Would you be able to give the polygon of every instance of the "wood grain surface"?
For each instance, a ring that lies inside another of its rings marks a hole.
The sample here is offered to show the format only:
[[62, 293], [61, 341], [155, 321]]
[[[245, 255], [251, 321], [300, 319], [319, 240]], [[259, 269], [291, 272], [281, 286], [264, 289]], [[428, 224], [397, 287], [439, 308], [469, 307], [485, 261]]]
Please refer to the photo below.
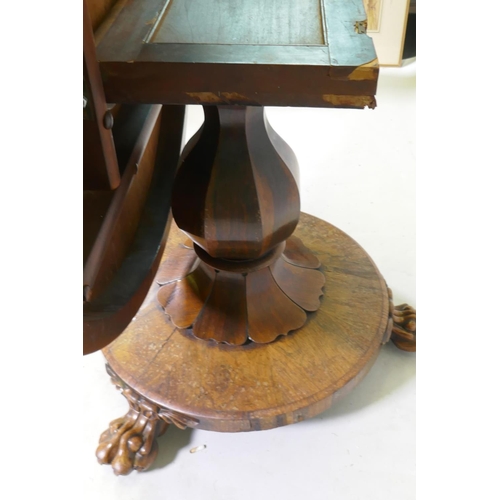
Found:
[[[261, 343], [272, 342], [279, 336], [302, 327], [307, 317], [305, 312], [319, 309], [324, 279], [322, 273], [310, 268], [312, 260], [319, 268], [320, 263], [305, 246], [293, 239], [291, 244], [295, 260], [291, 263], [281, 258], [286, 240], [294, 231], [300, 217], [300, 202], [297, 184], [298, 164], [293, 152], [268, 124], [262, 107], [205, 106], [205, 123], [185, 147], [175, 181], [172, 202], [172, 212], [177, 225], [194, 243], [194, 248], [178, 247], [161, 267], [159, 284], [166, 285], [158, 291], [158, 301], [178, 328], [191, 328], [196, 338], [243, 346], [249, 340]], [[196, 254], [199, 260], [191, 264], [187, 256]], [[289, 168], [284, 158], [292, 163]], [[179, 277], [182, 268], [186, 272]], [[266, 308], [260, 307], [264, 300]]]
[[[195, 338], [188, 330], [182, 331], [172, 325], [155, 299], [158, 286], [153, 286], [142, 308], [124, 333], [103, 351], [111, 368], [124, 383], [145, 398], [196, 423], [197, 428], [216, 431], [233, 432], [267, 429], [293, 423], [312, 417], [328, 408], [333, 402], [353, 388], [367, 372], [376, 358], [388, 324], [389, 300], [386, 285], [375, 265], [363, 249], [347, 235], [330, 224], [309, 215], [303, 213], [295, 234], [319, 257], [326, 280], [321, 308], [310, 315], [302, 328], [269, 344], [257, 345], [229, 346]], [[165, 256], [185, 242], [185, 237], [173, 224]], [[266, 302], [262, 301], [260, 308], [266, 309]]]
[[292, 234], [298, 221], [300, 210], [299, 191], [291, 171], [279, 154], [267, 132], [264, 107], [205, 106], [205, 122], [187, 146], [176, 176], [172, 198], [172, 212], [178, 226], [213, 258], [251, 260], [260, 258]]
[[[98, 33], [98, 54], [107, 100], [115, 103], [130, 102], [170, 104], [312, 106], [362, 108], [366, 106], [375, 107], [375, 95], [378, 76], [376, 57], [371, 38], [355, 30], [356, 23], [366, 19], [362, 0], [311, 0], [303, 1], [269, 0], [203, 1], [199, 0], [132, 0], [124, 3], [118, 2]], [[370, 63], [366, 72], [356, 70]]]

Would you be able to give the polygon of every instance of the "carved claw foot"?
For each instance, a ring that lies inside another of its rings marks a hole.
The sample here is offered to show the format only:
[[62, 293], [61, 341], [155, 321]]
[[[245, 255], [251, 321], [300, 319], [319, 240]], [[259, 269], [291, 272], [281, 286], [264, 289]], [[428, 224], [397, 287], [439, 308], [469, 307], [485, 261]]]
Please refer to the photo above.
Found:
[[111, 422], [108, 429], [101, 434], [96, 454], [99, 464], [111, 464], [115, 475], [127, 475], [133, 470], [144, 471], [153, 463], [158, 453], [158, 447], [157, 438], [163, 434], [171, 423], [183, 429], [188, 425], [193, 426], [197, 424], [195, 420], [175, 413], [151, 402], [133, 390], [120, 380], [110, 367], [106, 365], [107, 370], [113, 382], [126, 398], [130, 407], [126, 415]]
[[169, 425], [159, 419], [153, 408], [143, 403], [138, 411], [130, 407], [126, 416], [112, 421], [108, 429], [102, 433], [96, 455], [100, 464], [111, 464], [115, 475], [127, 475], [133, 470], [144, 471], [154, 462], [158, 452], [158, 446], [156, 438], [164, 432]]
[[389, 301], [390, 305], [389, 318], [385, 341], [390, 339], [399, 349], [410, 352], [416, 352], [416, 309], [406, 304], [402, 304], [395, 307], [393, 303], [393, 297], [391, 289], [388, 287]]

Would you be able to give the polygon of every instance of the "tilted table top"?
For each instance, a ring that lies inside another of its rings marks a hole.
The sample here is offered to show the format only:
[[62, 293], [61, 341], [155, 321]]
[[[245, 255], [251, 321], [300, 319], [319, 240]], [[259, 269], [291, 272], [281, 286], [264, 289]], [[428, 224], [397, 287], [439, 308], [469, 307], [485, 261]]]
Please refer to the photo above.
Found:
[[107, 101], [171, 104], [220, 104], [337, 107], [374, 107], [378, 72], [378, 65], [372, 41], [365, 32], [363, 22], [366, 18], [362, 0], [120, 0], [98, 36], [97, 57], [100, 63]]

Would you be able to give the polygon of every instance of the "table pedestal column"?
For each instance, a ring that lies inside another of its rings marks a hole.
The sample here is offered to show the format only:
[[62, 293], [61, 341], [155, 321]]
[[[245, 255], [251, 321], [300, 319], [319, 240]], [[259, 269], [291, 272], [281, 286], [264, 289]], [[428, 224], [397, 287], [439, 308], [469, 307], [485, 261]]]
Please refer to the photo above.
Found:
[[415, 350], [416, 312], [406, 305], [393, 308], [391, 293], [370, 257], [349, 236], [326, 222], [300, 212], [297, 163], [292, 151], [267, 124], [262, 107], [205, 107], [206, 121], [184, 150], [174, 186], [172, 208], [175, 221], [155, 283], [137, 317], [117, 340], [104, 350], [113, 379], [129, 401], [130, 411], [124, 418], [113, 422], [103, 435], [97, 453], [100, 463], [111, 463], [116, 474], [145, 469], [153, 460], [157, 449], [156, 438], [171, 424], [225, 432], [268, 429], [300, 421], [322, 412], [361, 381], [374, 362], [381, 346], [392, 337], [397, 346], [405, 350]]
[[175, 183], [172, 208], [175, 221], [188, 237], [185, 248], [176, 249], [160, 269], [156, 281], [161, 285], [157, 298], [172, 322], [180, 328], [190, 328], [197, 338], [238, 345], [248, 342], [267, 343], [304, 325], [307, 313], [319, 309], [324, 280], [319, 261], [293, 233], [299, 220], [300, 206], [298, 189], [294, 174], [298, 177], [298, 166], [293, 152], [269, 126], [262, 107], [206, 107], [204, 124], [185, 149]]

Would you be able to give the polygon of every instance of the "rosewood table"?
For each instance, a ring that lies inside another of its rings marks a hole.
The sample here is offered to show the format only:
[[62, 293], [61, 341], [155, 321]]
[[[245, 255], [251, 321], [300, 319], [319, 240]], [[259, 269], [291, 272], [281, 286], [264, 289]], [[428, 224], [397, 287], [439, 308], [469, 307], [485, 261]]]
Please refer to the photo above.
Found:
[[297, 161], [293, 152], [266, 121], [264, 106], [308, 106], [342, 108], [374, 108], [378, 67], [371, 39], [367, 36], [363, 0], [209, 0], [134, 0], [119, 2], [109, 18], [97, 49], [106, 100], [113, 103], [202, 104], [206, 122], [183, 149], [172, 192], [172, 211], [174, 219], [160, 269], [141, 309], [124, 333], [104, 350], [108, 372], [131, 406], [125, 416], [113, 421], [101, 437], [97, 452], [99, 463], [110, 463], [117, 475], [148, 468], [158, 452], [157, 437], [171, 425], [225, 432], [262, 430], [297, 422], [320, 413], [355, 386], [373, 365], [381, 346], [390, 339], [401, 349], [415, 351], [416, 313], [409, 305], [393, 307], [391, 293], [372, 260], [353, 239], [329, 223], [300, 212]]

